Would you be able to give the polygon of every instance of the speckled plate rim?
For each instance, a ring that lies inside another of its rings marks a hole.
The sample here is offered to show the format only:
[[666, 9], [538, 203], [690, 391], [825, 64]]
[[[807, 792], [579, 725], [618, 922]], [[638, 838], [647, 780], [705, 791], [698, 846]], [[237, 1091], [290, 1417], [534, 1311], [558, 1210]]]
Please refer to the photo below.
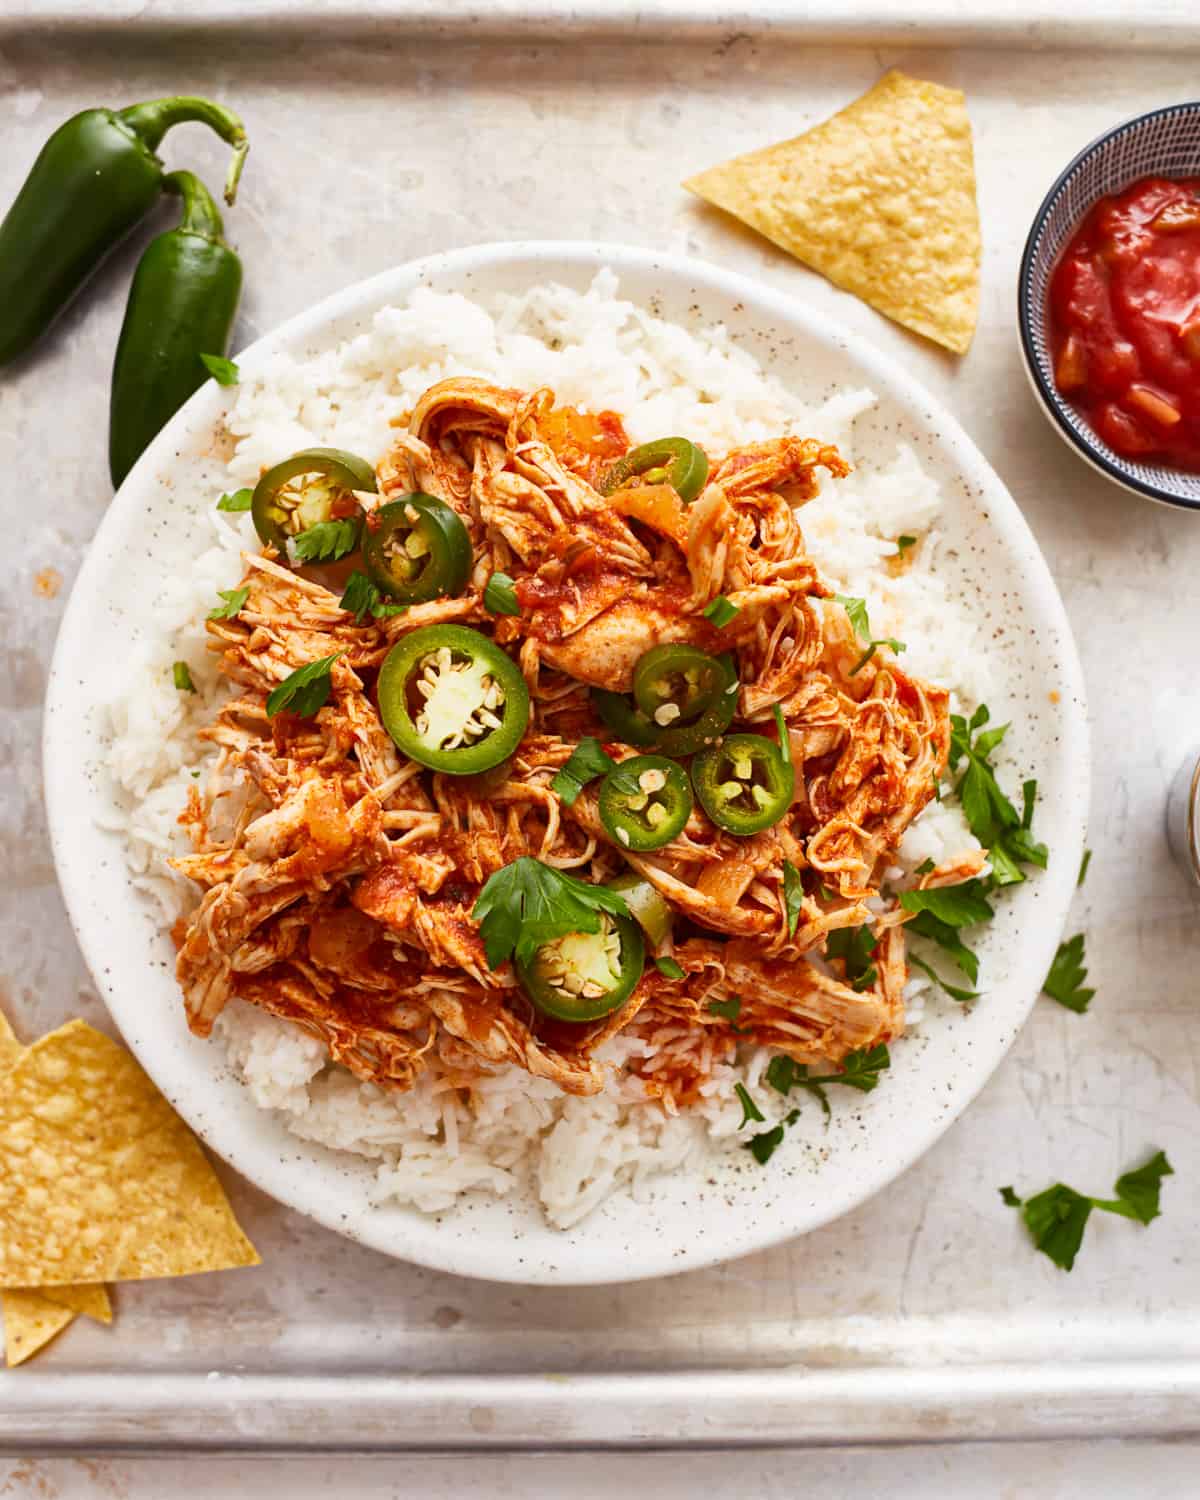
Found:
[[480, 279], [513, 289], [553, 279], [581, 285], [605, 265], [622, 277], [622, 294], [639, 301], [639, 278], [710, 323], [724, 321], [759, 354], [844, 367], [832, 390], [852, 377], [872, 388], [896, 421], [879, 430], [923, 442], [955, 489], [977, 576], [970, 585], [981, 591], [988, 571], [987, 619], [1009, 633], [1003, 650], [1025, 652], [1025, 699], [1050, 702], [1013, 727], [1044, 779], [1039, 831], [1055, 851], [1049, 869], [1016, 891], [989, 933], [997, 973], [985, 1002], [903, 1042], [905, 1067], [894, 1067], [882, 1088], [840, 1109], [826, 1134], [792, 1132], [766, 1173], [736, 1151], [712, 1171], [661, 1177], [643, 1202], [618, 1193], [574, 1230], [554, 1232], [522, 1201], [473, 1199], [443, 1216], [369, 1205], [370, 1167], [299, 1140], [253, 1103], [211, 1047], [187, 1033], [160, 925], [129, 896], [119, 840], [95, 822], [104, 809], [95, 676], [124, 638], [109, 639], [122, 609], [111, 588], [144, 536], [147, 507], [182, 503], [165, 476], [192, 442], [211, 441], [228, 396], [211, 383], [198, 392], [143, 455], [102, 521], [72, 589], [50, 669], [44, 737], [45, 785], [52, 849], [70, 919], [95, 982], [128, 1044], [172, 1104], [213, 1150], [265, 1192], [326, 1226], [383, 1252], [439, 1270], [509, 1283], [583, 1285], [660, 1276], [729, 1260], [815, 1229], [862, 1203], [916, 1161], [966, 1108], [999, 1064], [1036, 1000], [1070, 905], [1083, 846], [1089, 779], [1088, 735], [1081, 668], [1063, 606], [1042, 555], [1014, 500], [952, 415], [893, 360], [799, 301], [706, 262], [615, 244], [518, 242], [475, 246], [417, 260], [354, 285], [285, 323], [237, 357], [247, 375], [275, 352], [323, 347], [385, 305], [424, 285], [478, 292]]

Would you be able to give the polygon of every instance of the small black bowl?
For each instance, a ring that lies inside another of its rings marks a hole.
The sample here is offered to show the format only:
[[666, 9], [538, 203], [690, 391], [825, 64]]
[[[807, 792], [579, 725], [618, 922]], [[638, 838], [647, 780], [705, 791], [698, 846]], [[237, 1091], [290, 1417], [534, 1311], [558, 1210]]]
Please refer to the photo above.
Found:
[[1161, 503], [1200, 511], [1200, 474], [1119, 456], [1095, 433], [1085, 419], [1055, 387], [1047, 325], [1048, 284], [1059, 255], [1093, 204], [1144, 176], [1183, 177], [1200, 175], [1200, 101], [1160, 108], [1115, 126], [1081, 151], [1059, 176], [1036, 213], [1021, 261], [1018, 290], [1018, 324], [1026, 371], [1042, 406], [1058, 434], [1102, 474], [1127, 489]]

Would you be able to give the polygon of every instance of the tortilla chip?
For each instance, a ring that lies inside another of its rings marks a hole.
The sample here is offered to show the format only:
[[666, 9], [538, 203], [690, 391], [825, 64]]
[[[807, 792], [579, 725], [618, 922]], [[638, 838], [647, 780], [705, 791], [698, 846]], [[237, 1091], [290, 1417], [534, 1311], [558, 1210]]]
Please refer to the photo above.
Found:
[[11, 1368], [23, 1363], [51, 1340], [76, 1317], [76, 1313], [70, 1309], [50, 1302], [35, 1292], [19, 1289], [8, 1289], [0, 1294], [0, 1303], [3, 1313], [6, 1364]]
[[257, 1264], [260, 1259], [238, 1225], [219, 1182], [197, 1141], [126, 1050], [78, 1019], [34, 1043], [0, 1081], [0, 1157], [10, 1169], [0, 1176], [0, 1287], [37, 1287], [182, 1275]]
[[113, 1315], [108, 1292], [104, 1285], [90, 1284], [44, 1286], [38, 1294], [49, 1302], [107, 1325], [111, 1324]]
[[977, 323], [981, 248], [970, 121], [962, 92], [891, 71], [859, 99], [804, 135], [734, 159], [686, 181], [683, 186], [747, 223], [806, 264], [899, 323], [961, 354], [969, 347]]
[[0, 1076], [4, 1073], [19, 1057], [24, 1050], [23, 1046], [16, 1038], [4, 1014], [0, 1011]]

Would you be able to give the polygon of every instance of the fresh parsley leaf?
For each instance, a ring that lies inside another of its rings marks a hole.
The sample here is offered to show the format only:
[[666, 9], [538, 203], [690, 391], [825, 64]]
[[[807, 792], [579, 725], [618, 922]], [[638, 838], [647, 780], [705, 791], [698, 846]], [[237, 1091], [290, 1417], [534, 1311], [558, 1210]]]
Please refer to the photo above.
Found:
[[915, 545], [918, 539], [915, 535], [902, 534], [896, 539], [898, 550], [898, 555], [902, 557], [907, 549]]
[[915, 872], [919, 877], [933, 872], [936, 867], [932, 858], [926, 858], [921, 864], [917, 866]]
[[765, 1165], [782, 1142], [786, 1127], [794, 1124], [799, 1117], [799, 1110], [792, 1109], [784, 1119], [769, 1131], [756, 1133], [750, 1140], [743, 1143], [744, 1148], [750, 1151], [760, 1165]]
[[660, 957], [655, 959], [656, 966], [662, 975], [671, 980], [682, 980], [685, 976], [685, 972], [679, 963], [672, 957]]
[[502, 572], [494, 572], [486, 584], [483, 595], [483, 602], [486, 609], [493, 614], [515, 616], [520, 614], [520, 608], [515, 592], [514, 580], [508, 575]]
[[835, 929], [828, 934], [826, 941], [826, 953], [828, 957], [842, 959], [845, 965], [846, 980], [857, 990], [867, 989], [878, 978], [876, 968], [872, 961], [872, 956], [877, 945], [877, 940], [870, 927], [865, 924], [859, 927]]
[[743, 1117], [739, 1125], [739, 1129], [753, 1122], [760, 1122], [765, 1123], [765, 1117], [759, 1109], [743, 1083], [738, 1082], [735, 1086], [735, 1091], [743, 1110]]
[[292, 547], [296, 560], [303, 562], [330, 562], [339, 560], [354, 550], [358, 539], [358, 522], [353, 517], [319, 522], [292, 538]]
[[1077, 883], [1077, 887], [1082, 886], [1085, 882], [1092, 857], [1092, 852], [1090, 848], [1085, 848], [1082, 858]]
[[845, 596], [836, 593], [833, 598], [844, 607], [855, 634], [868, 641], [871, 635], [867, 608], [865, 600], [852, 596]]
[[781, 1053], [772, 1058], [764, 1074], [765, 1082], [777, 1092], [786, 1096], [795, 1088], [801, 1088], [813, 1094], [820, 1102], [827, 1120], [832, 1113], [825, 1090], [827, 1084], [842, 1084], [864, 1092], [871, 1092], [878, 1085], [880, 1072], [890, 1067], [890, 1057], [885, 1043], [875, 1047], [850, 1052], [843, 1061], [843, 1071], [835, 1074], [812, 1076], [807, 1066]]
[[197, 691], [191, 676], [190, 669], [187, 663], [183, 661], [176, 661], [173, 665], [173, 683], [177, 690], [193, 693]]
[[1091, 1212], [1095, 1209], [1133, 1219], [1147, 1226], [1160, 1214], [1161, 1179], [1174, 1173], [1164, 1153], [1158, 1150], [1143, 1166], [1121, 1175], [1114, 1187], [1115, 1199], [1105, 1200], [1089, 1197], [1059, 1182], [1022, 1203], [1011, 1188], [1001, 1190], [1001, 1195], [1007, 1205], [1021, 1208], [1023, 1218], [1036, 1247], [1062, 1269], [1069, 1271], [1073, 1268]]
[[982, 882], [976, 878], [957, 885], [901, 892], [900, 906], [908, 912], [929, 912], [946, 925], [955, 928], [972, 926], [991, 919], [995, 912], [984, 894]]
[[209, 374], [220, 386], [230, 386], [238, 384], [240, 379], [240, 373], [236, 363], [224, 357], [200, 352], [199, 358]]
[[1110, 1202], [1097, 1204], [1096, 1206], [1134, 1218], [1148, 1226], [1160, 1213], [1160, 1191], [1163, 1177], [1174, 1173], [1161, 1149], [1143, 1165], [1122, 1175], [1114, 1186], [1120, 1208]]
[[1032, 819], [1037, 790], [1037, 781], [1026, 781], [1023, 786], [1023, 810], [1020, 815], [1000, 787], [989, 759], [1006, 735], [1009, 725], [985, 729], [990, 717], [986, 705], [980, 705], [969, 721], [959, 715], [951, 715], [950, 771], [956, 771], [961, 763], [965, 768], [956, 788], [968, 823], [975, 836], [987, 847], [992, 868], [991, 882], [997, 886], [1019, 883], [1026, 878], [1022, 865], [1032, 864], [1045, 869], [1049, 851], [1032, 836]]
[[266, 710], [269, 719], [286, 710], [302, 718], [312, 718], [328, 700], [331, 690], [331, 667], [344, 652], [337, 652], [299, 667], [275, 687], [267, 699]]
[[737, 616], [740, 612], [740, 607], [733, 605], [723, 594], [716, 596], [702, 612], [704, 617], [708, 620], [718, 629], [722, 629], [728, 626]]
[[950, 984], [929, 964], [919, 957], [910, 953], [907, 960], [910, 966], [915, 966], [921, 970], [955, 1001], [964, 1004], [979, 998], [979, 992]]
[[978, 982], [978, 956], [962, 940], [957, 929], [942, 921], [928, 911], [922, 911], [906, 925], [906, 930], [928, 939], [943, 949], [973, 984]]
[[1096, 991], [1092, 988], [1083, 986], [1088, 972], [1084, 964], [1084, 934], [1080, 933], [1060, 944], [1042, 989], [1044, 993], [1066, 1008], [1080, 1014], [1086, 1011]]
[[848, 676], [853, 677], [872, 660], [880, 646], [888, 646], [896, 654], [903, 653], [907, 649], [905, 644], [893, 638], [879, 638], [869, 640], [867, 649], [850, 670]]
[[597, 738], [588, 736], [584, 738], [573, 750], [568, 760], [551, 781], [551, 788], [568, 807], [572, 806], [586, 785], [597, 777], [606, 775], [616, 768], [616, 763], [605, 751]]
[[250, 488], [242, 488], [233, 493], [224, 493], [219, 499], [216, 507], [219, 511], [230, 512], [243, 512], [251, 510], [253, 493]]
[[218, 595], [225, 603], [210, 611], [207, 616], [208, 620], [232, 619], [238, 615], [248, 599], [249, 586], [233, 590], [218, 590]]
[[603, 886], [589, 884], [529, 856], [522, 856], [488, 877], [471, 914], [480, 927], [489, 966], [494, 970], [512, 955], [527, 963], [544, 944], [572, 933], [594, 933], [600, 930], [602, 912], [627, 917], [630, 911], [620, 893]]
[[777, 1053], [770, 1060], [763, 1076], [768, 1085], [777, 1092], [785, 1096], [800, 1082], [807, 1076], [807, 1068], [786, 1054]]
[[408, 606], [402, 604], [386, 604], [377, 586], [362, 572], [355, 570], [347, 580], [339, 605], [342, 610], [354, 614], [356, 623], [361, 625], [368, 613], [376, 619], [402, 614]]
[[797, 928], [804, 897], [804, 893], [801, 873], [791, 862], [785, 859], [782, 866], [786, 930], [788, 937], [794, 936]]
[[733, 996], [725, 1001], [711, 1001], [708, 1006], [709, 1012], [729, 1021], [732, 1032], [736, 1035], [748, 1035], [752, 1033], [753, 1027], [739, 1027], [736, 1023], [740, 1015], [742, 1004], [741, 996]]

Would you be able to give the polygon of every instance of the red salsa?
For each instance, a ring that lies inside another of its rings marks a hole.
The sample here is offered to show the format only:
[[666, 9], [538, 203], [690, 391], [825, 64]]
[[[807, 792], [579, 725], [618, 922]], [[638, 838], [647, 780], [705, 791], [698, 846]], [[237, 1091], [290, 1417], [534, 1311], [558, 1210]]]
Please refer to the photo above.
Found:
[[1100, 437], [1118, 454], [1162, 462], [1181, 469], [1200, 471], [1200, 178], [1169, 180], [1150, 176], [1095, 204], [1072, 239], [1053, 274], [1050, 302], [1055, 381], [1060, 391], [1080, 409]]

